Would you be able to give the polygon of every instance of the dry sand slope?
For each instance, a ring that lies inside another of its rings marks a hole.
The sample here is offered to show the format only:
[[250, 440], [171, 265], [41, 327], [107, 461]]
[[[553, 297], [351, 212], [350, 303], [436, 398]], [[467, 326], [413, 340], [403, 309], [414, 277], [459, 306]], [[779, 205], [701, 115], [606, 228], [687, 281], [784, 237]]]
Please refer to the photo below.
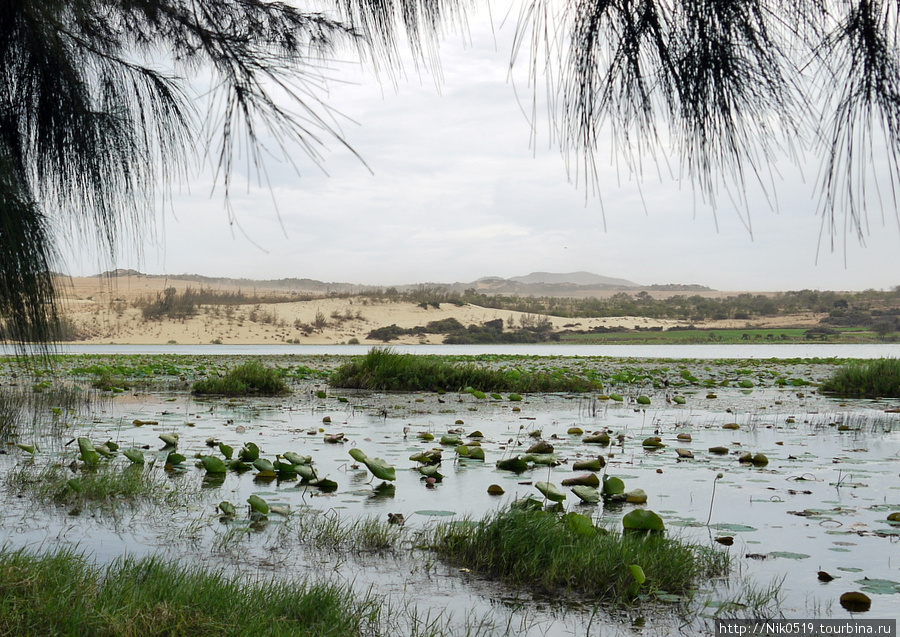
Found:
[[[454, 317], [464, 325], [479, 324], [498, 318], [519, 326], [522, 313], [467, 305], [458, 307], [451, 304], [425, 309], [411, 303], [380, 302], [365, 298], [321, 298], [301, 301], [231, 306], [203, 306], [197, 315], [183, 320], [145, 320], [135, 302], [142, 298], [156, 299], [166, 288], [173, 287], [180, 292], [189, 287], [198, 290], [196, 282], [152, 277], [126, 276], [113, 279], [97, 278], [74, 278], [65, 280], [63, 312], [80, 335], [82, 343], [153, 344], [207, 344], [213, 342], [228, 344], [268, 344], [298, 341], [303, 344], [334, 344], [356, 339], [363, 344], [377, 344], [381, 342], [365, 338], [373, 329], [394, 324], [402, 328], [423, 326], [432, 321]], [[667, 328], [681, 324], [677, 321], [629, 317], [586, 319], [571, 319], [548, 317], [556, 330], [574, 324], [576, 329], [588, 330], [596, 326], [655, 327]], [[440, 343], [445, 336], [439, 334], [423, 336], [411, 335], [392, 342], [401, 343]], [[296, 324], [315, 324], [317, 316], [325, 319], [326, 325], [306, 335]], [[237, 287], [215, 286], [218, 292], [238, 292]], [[257, 289], [251, 292], [267, 296], [270, 291]], [[788, 322], [782, 316], [778, 325], [784, 325]], [[282, 289], [278, 294], [289, 297]], [[720, 323], [716, 327], [729, 327]]]

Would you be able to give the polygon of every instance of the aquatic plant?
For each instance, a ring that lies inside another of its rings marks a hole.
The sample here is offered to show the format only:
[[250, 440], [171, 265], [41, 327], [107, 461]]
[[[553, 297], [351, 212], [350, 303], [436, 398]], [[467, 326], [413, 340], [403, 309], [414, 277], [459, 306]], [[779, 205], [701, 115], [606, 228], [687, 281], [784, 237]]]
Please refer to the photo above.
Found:
[[524, 373], [517, 370], [499, 370], [471, 364], [454, 364], [435, 356], [423, 356], [396, 353], [389, 348], [372, 348], [367, 354], [341, 366], [332, 375], [328, 382], [335, 387], [398, 391], [462, 391], [470, 387], [482, 398], [486, 397], [485, 392], [505, 391], [518, 393], [539, 392], [588, 391], [594, 388], [594, 382], [559, 370], [553, 373]]
[[195, 382], [192, 390], [194, 394], [210, 394], [230, 396], [261, 395], [274, 396], [289, 394], [290, 390], [278, 370], [267, 367], [255, 361], [249, 361], [231, 369], [223, 377], [211, 377]]
[[677, 594], [687, 593], [701, 578], [720, 575], [728, 571], [729, 561], [726, 553], [658, 535], [623, 534], [596, 527], [586, 516], [572, 513], [560, 515], [529, 506], [507, 508], [491, 513], [479, 521], [453, 522], [437, 525], [427, 543], [443, 560], [520, 587], [545, 592], [564, 590], [611, 602], [623, 602], [630, 598], [629, 591], [635, 582], [631, 565], [639, 565], [645, 575], [642, 590], [661, 590]]
[[854, 362], [841, 367], [828, 379], [820, 385], [819, 390], [823, 393], [847, 397], [872, 398], [880, 397], [885, 398], [900, 398], [900, 359], [881, 358], [876, 360], [861, 362]]
[[379, 618], [379, 602], [338, 585], [326, 583], [309, 584], [293, 580], [248, 580], [196, 566], [184, 566], [154, 558], [121, 558], [104, 568], [91, 565], [85, 557], [69, 551], [62, 550], [38, 556], [22, 551], [0, 551], [0, 587], [4, 592], [4, 603], [0, 605], [0, 634], [129, 634], [159, 634], [162, 622], [168, 635], [249, 635], [264, 627], [266, 635], [287, 635], [308, 634], [353, 637], [368, 633]]

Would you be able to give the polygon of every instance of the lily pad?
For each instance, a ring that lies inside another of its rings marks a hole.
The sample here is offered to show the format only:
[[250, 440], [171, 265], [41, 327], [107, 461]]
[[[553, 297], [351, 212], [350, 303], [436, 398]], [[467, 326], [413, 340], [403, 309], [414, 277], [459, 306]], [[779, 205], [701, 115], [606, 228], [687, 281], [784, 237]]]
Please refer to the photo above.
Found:
[[554, 485], [551, 483], [543, 481], [537, 481], [534, 485], [546, 498], [554, 502], [561, 502], [566, 499], [566, 495], [562, 492]]
[[635, 509], [624, 516], [622, 520], [623, 526], [626, 531], [645, 531], [660, 532], [664, 530], [664, 524], [662, 518], [654, 512], [647, 509]]
[[420, 515], [432, 517], [448, 517], [456, 515], [455, 511], [441, 510], [419, 510], [414, 513]]
[[576, 485], [570, 490], [582, 501], [589, 504], [597, 504], [600, 500], [600, 492], [596, 489], [592, 487], [583, 485]]
[[874, 594], [900, 594], [900, 582], [896, 582], [891, 580], [864, 578], [855, 582], [860, 585], [862, 591]]
[[382, 459], [378, 458], [370, 458], [361, 450], [357, 448], [353, 448], [348, 452], [354, 459], [365, 464], [375, 477], [382, 480], [390, 481], [394, 481], [396, 478], [395, 468]]
[[769, 557], [781, 558], [799, 560], [806, 559], [810, 558], [810, 555], [791, 552], [783, 551], [775, 551], [768, 553]]

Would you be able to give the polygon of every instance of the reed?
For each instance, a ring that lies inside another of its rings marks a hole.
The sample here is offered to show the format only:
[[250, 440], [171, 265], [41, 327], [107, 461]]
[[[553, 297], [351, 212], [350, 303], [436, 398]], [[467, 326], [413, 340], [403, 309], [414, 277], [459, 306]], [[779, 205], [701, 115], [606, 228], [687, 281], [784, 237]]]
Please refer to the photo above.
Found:
[[44, 555], [0, 550], [0, 588], [5, 592], [0, 599], [0, 635], [163, 635], [180, 636], [327, 635], [337, 637], [355, 637], [370, 632], [379, 619], [379, 604], [373, 599], [359, 596], [346, 587], [330, 584], [260, 579], [249, 581], [197, 566], [182, 566], [156, 558], [122, 558], [105, 567], [93, 566], [81, 555], [63, 550]]
[[541, 392], [590, 391], [596, 385], [588, 379], [571, 374], [555, 373], [527, 373], [516, 370], [499, 370], [471, 364], [457, 364], [449, 363], [439, 357], [421, 356], [397, 353], [389, 348], [372, 348], [365, 356], [353, 360], [337, 369], [328, 381], [334, 387], [376, 390], [401, 391], [459, 391], [471, 387], [486, 392]]
[[900, 359], [882, 358], [870, 361], [850, 363], [839, 368], [832, 377], [828, 379], [820, 385], [819, 390], [823, 393], [846, 397], [871, 398], [900, 398]]
[[721, 551], [656, 535], [619, 533], [597, 528], [587, 532], [569, 523], [566, 516], [543, 511], [530, 511], [508, 508], [490, 514], [480, 521], [451, 522], [437, 526], [428, 544], [445, 561], [516, 586], [544, 593], [564, 591], [613, 603], [623, 603], [634, 598], [635, 590], [631, 565], [639, 565], [646, 577], [642, 592], [662, 591], [685, 595], [700, 579], [725, 574], [730, 566], [727, 554]]
[[265, 366], [255, 361], [249, 361], [229, 370], [224, 376], [203, 379], [194, 383], [192, 390], [194, 394], [209, 395], [242, 396], [250, 395], [265, 396], [276, 396], [288, 394], [290, 390], [279, 371]]

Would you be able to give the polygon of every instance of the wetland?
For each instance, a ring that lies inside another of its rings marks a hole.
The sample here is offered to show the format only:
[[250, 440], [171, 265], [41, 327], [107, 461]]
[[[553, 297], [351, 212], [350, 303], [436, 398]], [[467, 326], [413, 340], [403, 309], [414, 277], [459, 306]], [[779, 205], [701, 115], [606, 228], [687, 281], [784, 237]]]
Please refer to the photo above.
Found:
[[[7, 503], [1, 519], [6, 551], [72, 551], [98, 567], [127, 559], [166, 558], [185, 570], [203, 568], [244, 580], [339, 586], [346, 594], [382, 609], [351, 628], [358, 634], [547, 635], [711, 633], [715, 617], [900, 618], [900, 525], [888, 519], [900, 511], [900, 416], [897, 399], [835, 399], [816, 391], [845, 359], [661, 359], [594, 356], [443, 356], [442, 361], [519, 375], [576, 376], [591, 383], [581, 391], [523, 392], [475, 387], [411, 392], [340, 388], [328, 382], [352, 357], [337, 355], [218, 356], [214, 355], [82, 355], [55, 356], [52, 361], [4, 360], [0, 470]], [[654, 511], [664, 523], [664, 537], [716, 562], [690, 575], [690, 586], [677, 590], [644, 564], [647, 578], [629, 594], [612, 599], [575, 585], [537, 585], [536, 578], [505, 578], [482, 564], [463, 562], [435, 549], [438, 538], [459, 533], [524, 502], [588, 519], [592, 528], [620, 534], [625, 516], [636, 510]], [[196, 395], [193, 383], [221, 376], [250, 359], [277, 371], [291, 393], [274, 397]], [[590, 474], [602, 485], [619, 480], [622, 494], [643, 491], [647, 501], [629, 502], [620, 497], [581, 498], [567, 482]], [[255, 447], [263, 464], [247, 459], [248, 470], [211, 470], [213, 457], [226, 462]], [[845, 609], [839, 598], [847, 591], [864, 592], [872, 603], [865, 613]], [[313, 469], [313, 477], [282, 467], [287, 457]], [[502, 470], [497, 463], [519, 458], [517, 471]], [[599, 459], [593, 470], [574, 468]], [[393, 480], [378, 474], [391, 467]]]

